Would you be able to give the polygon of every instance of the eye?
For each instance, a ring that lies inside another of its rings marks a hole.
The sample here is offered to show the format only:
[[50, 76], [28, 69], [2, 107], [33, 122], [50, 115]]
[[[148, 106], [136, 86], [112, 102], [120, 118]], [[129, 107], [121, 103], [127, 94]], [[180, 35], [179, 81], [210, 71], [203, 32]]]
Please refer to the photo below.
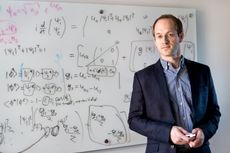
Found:
[[160, 39], [164, 36], [160, 35], [156, 35], [157, 40], [158, 39]]
[[173, 33], [168, 33], [168, 36], [171, 37], [175, 37], [175, 34]]

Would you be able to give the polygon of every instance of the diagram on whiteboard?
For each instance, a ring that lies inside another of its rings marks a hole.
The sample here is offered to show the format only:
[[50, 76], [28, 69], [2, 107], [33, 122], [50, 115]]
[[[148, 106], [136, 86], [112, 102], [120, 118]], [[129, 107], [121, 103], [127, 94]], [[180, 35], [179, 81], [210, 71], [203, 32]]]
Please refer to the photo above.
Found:
[[184, 56], [192, 60], [196, 60], [196, 15], [194, 9], [165, 8], [155, 7], [110, 5], [48, 2], [28, 1], [0, 1], [0, 60], [1, 74], [0, 81], [1, 85], [0, 92], [1, 101], [0, 113], [0, 153], [61, 153], [66, 152], [71, 153], [91, 151], [142, 144], [146, 144], [146, 138], [130, 130], [127, 123], [134, 73], [156, 62], [159, 58], [158, 52], [153, 42], [151, 26], [154, 20], [163, 13], [171, 13], [180, 18], [184, 26], [185, 38], [181, 45]]

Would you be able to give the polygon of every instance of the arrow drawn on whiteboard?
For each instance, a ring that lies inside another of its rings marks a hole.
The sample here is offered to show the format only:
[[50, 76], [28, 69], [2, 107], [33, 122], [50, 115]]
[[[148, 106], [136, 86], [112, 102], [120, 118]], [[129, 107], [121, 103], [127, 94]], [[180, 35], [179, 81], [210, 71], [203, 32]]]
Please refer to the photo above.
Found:
[[[95, 62], [97, 60], [103, 55], [107, 52], [111, 50], [110, 49], [117, 45], [118, 43], [119, 45], [119, 41], [116, 41], [115, 44], [114, 44], [110, 47], [104, 51], [95, 58], [94, 58], [93, 62], [92, 60], [89, 64], [85, 65], [88, 66]], [[96, 52], [97, 48], [97, 46], [95, 49]]]

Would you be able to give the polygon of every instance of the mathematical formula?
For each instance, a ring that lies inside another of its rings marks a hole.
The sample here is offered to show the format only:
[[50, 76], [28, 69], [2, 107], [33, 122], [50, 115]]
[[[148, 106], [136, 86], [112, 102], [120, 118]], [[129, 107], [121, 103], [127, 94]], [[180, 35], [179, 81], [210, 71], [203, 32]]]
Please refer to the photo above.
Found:
[[17, 152], [24, 153], [37, 153], [41, 152], [58, 153], [68, 152], [72, 153], [140, 144], [145, 143], [145, 138], [129, 130], [127, 123], [127, 117], [132, 88], [133, 73], [157, 61], [159, 57], [158, 52], [153, 42], [151, 26], [155, 18], [164, 10], [177, 15], [183, 22], [186, 34], [185, 39], [181, 46], [184, 55], [191, 60], [196, 60], [196, 55], [195, 14], [193, 9], [175, 9], [151, 7], [105, 5], [47, 2], [28, 2], [5, 1], [0, 3], [0, 44], [1, 54], [0, 58], [1, 76], [0, 130], [0, 152], [7, 153]]

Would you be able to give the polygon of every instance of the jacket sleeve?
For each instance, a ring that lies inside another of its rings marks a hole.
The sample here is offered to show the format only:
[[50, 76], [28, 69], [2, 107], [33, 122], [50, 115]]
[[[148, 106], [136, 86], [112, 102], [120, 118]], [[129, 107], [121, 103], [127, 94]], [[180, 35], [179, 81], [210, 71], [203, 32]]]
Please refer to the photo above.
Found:
[[145, 100], [143, 89], [137, 74], [135, 72], [133, 84], [133, 88], [130, 106], [129, 114], [128, 118], [128, 122], [130, 129], [138, 133], [156, 141], [161, 142], [169, 142], [170, 140], [170, 131], [172, 126], [171, 124], [159, 121], [155, 121], [149, 118], [147, 114], [146, 115]]
[[[205, 137], [205, 142], [207, 142], [216, 132], [218, 128], [218, 126], [220, 119], [221, 114], [219, 108], [218, 102], [215, 90], [213, 81], [210, 70], [208, 67], [207, 75], [208, 85], [207, 94], [206, 98], [199, 98], [203, 101], [207, 101], [207, 108], [205, 109], [203, 109], [203, 111], [206, 110], [205, 113], [204, 118], [199, 121], [197, 125], [194, 126], [199, 127], [203, 130]], [[199, 115], [198, 113], [197, 115]]]

